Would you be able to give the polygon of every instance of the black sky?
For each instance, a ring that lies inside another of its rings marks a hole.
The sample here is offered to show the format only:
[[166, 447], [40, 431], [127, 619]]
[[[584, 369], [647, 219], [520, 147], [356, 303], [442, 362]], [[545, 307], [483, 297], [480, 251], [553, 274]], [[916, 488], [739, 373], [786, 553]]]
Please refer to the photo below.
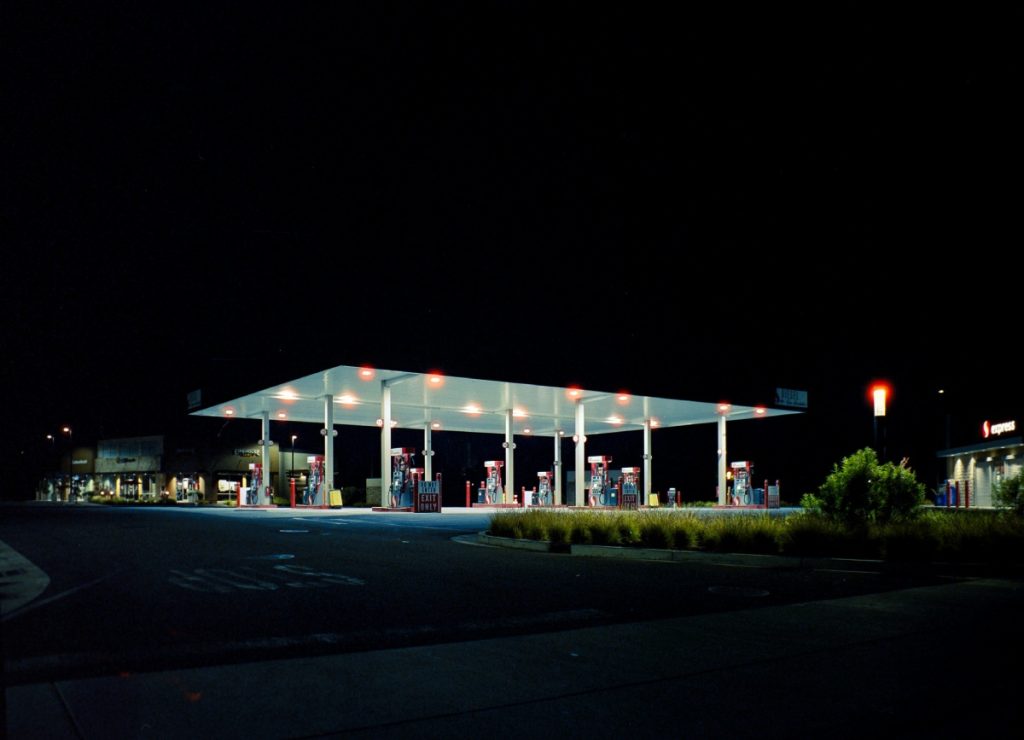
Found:
[[234, 395], [334, 364], [357, 363], [541, 383], [568, 383], [695, 399], [769, 402], [776, 385], [811, 390], [812, 412], [793, 435], [817, 472], [848, 447], [870, 442], [865, 388], [876, 376], [893, 380], [892, 451], [929, 465], [945, 401], [968, 437], [977, 419], [1023, 409], [1015, 351], [1020, 345], [1020, 11], [892, 11], [850, 2], [813, 12], [737, 6], [699, 11], [579, 4], [475, 3], [247, 5], [57, 4], [5, 9], [6, 86], [3, 303], [6, 365], [13, 401], [4, 434], [12, 461], [62, 423], [73, 423], [84, 438], [160, 432], [179, 423], [191, 388]]

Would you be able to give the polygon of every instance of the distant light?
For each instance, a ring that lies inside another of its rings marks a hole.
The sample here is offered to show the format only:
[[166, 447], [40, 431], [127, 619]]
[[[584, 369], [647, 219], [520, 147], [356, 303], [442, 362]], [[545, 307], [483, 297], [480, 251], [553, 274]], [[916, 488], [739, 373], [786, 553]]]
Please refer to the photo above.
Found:
[[372, 367], [364, 366], [359, 369], [358, 376], [363, 380], [372, 380], [375, 375], [375, 371]]
[[620, 417], [612, 415], [612, 416], [607, 417], [606, 422], [612, 424], [619, 425], [623, 423], [623, 419]]
[[52, 440], [54, 439], [53, 435], [49, 434], [47, 434], [45, 439]]
[[731, 409], [731, 405], [727, 403], [720, 403], [718, 406], [718, 411], [722, 413], [726, 413]]
[[940, 395], [945, 393], [944, 389], [939, 389], [938, 392]]
[[565, 435], [565, 431], [560, 429], [558, 433], [560, 437], [564, 437]]
[[443, 383], [443, 376], [438, 373], [431, 373], [428, 377], [429, 384], [436, 387], [440, 387]]
[[524, 434], [531, 434], [531, 429], [529, 428], [525, 428], [524, 430]]
[[528, 415], [524, 410], [520, 409], [513, 409], [513, 417], [518, 418], [526, 418]]
[[472, 403], [467, 405], [461, 410], [465, 413], [473, 415], [480, 414], [482, 409], [477, 405]]
[[358, 402], [357, 401], [356, 397], [351, 394], [343, 394], [336, 399], [336, 403], [339, 403], [345, 405], [352, 405]]
[[276, 398], [284, 400], [296, 400], [298, 397], [294, 391], [290, 389], [284, 389], [277, 394]]
[[71, 428], [67, 426], [65, 426], [62, 428], [62, 432], [65, 433], [71, 433]]
[[888, 385], [884, 383], [875, 383], [871, 389], [871, 395], [874, 405], [874, 416], [879, 417], [886, 415], [886, 403], [890, 390]]
[[442, 427], [441, 426], [440, 422], [433, 422], [431, 425], [432, 429], [439, 429]]
[[755, 407], [754, 411], [756, 415], [762, 416], [766, 414], [767, 411], [765, 407], [762, 407], [758, 406], [760, 407]]
[[572, 386], [567, 389], [567, 395], [571, 398], [577, 398], [581, 395], [582, 391], [579, 387]]
[[627, 392], [623, 391], [617, 395], [617, 401], [621, 404], [627, 404], [630, 400], [630, 396]]
[[230, 416], [234, 415], [235, 411], [231, 408], [228, 408], [224, 410], [225, 415]]
[[286, 418], [286, 413], [282, 411], [283, 412], [278, 412], [277, 416], [279, 419], [283, 419]]

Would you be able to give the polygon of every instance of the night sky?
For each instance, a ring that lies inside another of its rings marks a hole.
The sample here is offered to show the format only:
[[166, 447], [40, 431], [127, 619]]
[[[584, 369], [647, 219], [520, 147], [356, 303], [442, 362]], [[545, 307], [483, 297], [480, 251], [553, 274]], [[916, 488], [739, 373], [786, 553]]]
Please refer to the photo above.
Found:
[[[185, 393], [199, 387], [210, 403], [341, 363], [471, 376], [735, 403], [771, 403], [775, 386], [809, 390], [811, 409], [805, 417], [735, 434], [733, 458], [755, 457], [763, 474], [809, 491], [838, 457], [872, 441], [867, 387], [876, 377], [892, 381], [888, 457], [909, 456], [931, 486], [949, 412], [953, 444], [975, 442], [982, 418], [1024, 418], [1019, 363], [1020, 336], [1021, 10], [891, 11], [849, 2], [816, 11], [737, 7], [699, 11], [545, 3], [265, 4], [33, 4], [6, 10], [2, 306], [9, 409], [3, 429], [5, 470], [18, 472], [5, 497], [27, 494], [48, 451], [45, 435], [71, 423], [78, 440], [196, 430], [185, 417]], [[656, 485], [681, 479], [714, 486], [712, 430], [656, 438]]]

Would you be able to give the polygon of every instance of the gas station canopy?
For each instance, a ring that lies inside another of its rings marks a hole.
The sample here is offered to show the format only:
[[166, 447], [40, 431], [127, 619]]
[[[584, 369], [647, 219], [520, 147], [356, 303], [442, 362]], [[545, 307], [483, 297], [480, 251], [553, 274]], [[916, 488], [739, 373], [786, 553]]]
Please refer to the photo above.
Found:
[[577, 404], [585, 405], [588, 435], [643, 429], [647, 419], [654, 428], [714, 423], [724, 415], [731, 421], [793, 414], [797, 411], [637, 396], [622, 392], [602, 392], [570, 387], [555, 387], [448, 376], [438, 373], [419, 373], [341, 365], [194, 412], [197, 416], [262, 419], [266, 413], [270, 420], [325, 423], [325, 397], [332, 397], [334, 425], [381, 426], [383, 387], [391, 389], [392, 427], [497, 434], [505, 434], [507, 411], [512, 410], [514, 433], [553, 436], [561, 432], [572, 435]]

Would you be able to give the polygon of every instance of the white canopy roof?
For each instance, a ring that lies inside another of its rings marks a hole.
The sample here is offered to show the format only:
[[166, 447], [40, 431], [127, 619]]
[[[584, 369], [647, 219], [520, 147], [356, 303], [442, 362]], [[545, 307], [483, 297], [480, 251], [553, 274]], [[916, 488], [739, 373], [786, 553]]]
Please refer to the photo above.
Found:
[[338, 366], [194, 412], [193, 415], [227, 418], [261, 418], [266, 411], [272, 420], [324, 423], [324, 396], [333, 395], [335, 425], [379, 426], [383, 380], [391, 386], [393, 427], [423, 429], [426, 423], [436, 430], [504, 434], [506, 410], [513, 410], [515, 434], [555, 435], [559, 430], [571, 435], [575, 427], [575, 403], [580, 400], [585, 406], [587, 436], [642, 428], [646, 419], [651, 419], [653, 428], [713, 423], [725, 412], [729, 421], [800, 413], [796, 411], [678, 400], [571, 388], [545, 386], [350, 366]]

